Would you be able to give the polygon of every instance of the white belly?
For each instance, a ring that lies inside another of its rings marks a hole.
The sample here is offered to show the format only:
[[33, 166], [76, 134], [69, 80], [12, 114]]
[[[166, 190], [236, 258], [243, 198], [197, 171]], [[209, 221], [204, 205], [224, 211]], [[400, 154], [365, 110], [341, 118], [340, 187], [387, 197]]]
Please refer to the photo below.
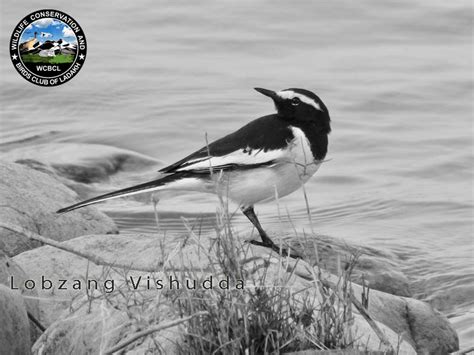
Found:
[[226, 178], [227, 182], [222, 184], [219, 190], [223, 195], [244, 206], [250, 206], [256, 203], [268, 201], [285, 196], [293, 192], [302, 186], [318, 169], [320, 165], [315, 163], [306, 166], [303, 174], [303, 169], [290, 163], [283, 163], [275, 166], [261, 168], [239, 172], [228, 173]]

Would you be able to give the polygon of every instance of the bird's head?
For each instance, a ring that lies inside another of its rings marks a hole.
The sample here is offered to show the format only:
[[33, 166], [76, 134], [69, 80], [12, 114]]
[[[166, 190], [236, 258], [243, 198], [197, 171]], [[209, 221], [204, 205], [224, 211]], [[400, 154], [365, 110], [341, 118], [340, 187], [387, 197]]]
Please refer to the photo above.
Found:
[[313, 124], [327, 133], [331, 132], [330, 123], [330, 116], [327, 108], [320, 98], [312, 92], [304, 89], [292, 88], [287, 89], [276, 92], [274, 91], [261, 88], [254, 88], [258, 92], [273, 99], [278, 115], [285, 119], [292, 121], [308, 122]]

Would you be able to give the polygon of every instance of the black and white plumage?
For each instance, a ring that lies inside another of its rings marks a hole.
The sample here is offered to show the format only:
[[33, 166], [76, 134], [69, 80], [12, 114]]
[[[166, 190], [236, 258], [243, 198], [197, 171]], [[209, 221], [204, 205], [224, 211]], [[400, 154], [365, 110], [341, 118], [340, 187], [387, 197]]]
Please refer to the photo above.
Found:
[[45, 42], [35, 45], [36, 46], [27, 53], [34, 54], [38, 54], [42, 57], [53, 57], [60, 53], [61, 53], [61, 46], [64, 40], [60, 39], [56, 41], [50, 40], [46, 40]]
[[326, 155], [328, 144], [328, 135], [331, 131], [329, 111], [318, 96], [308, 90], [291, 88], [277, 92], [256, 87], [257, 91], [273, 99], [278, 113], [261, 117], [249, 123], [233, 133], [215, 141], [177, 162], [160, 170], [163, 176], [159, 179], [99, 196], [59, 210], [58, 213], [63, 213], [92, 204], [120, 197], [146, 192], [167, 190], [218, 193], [226, 196], [240, 205], [243, 212], [257, 228], [264, 242], [258, 244], [275, 247], [260, 225], [253, 209], [254, 204], [271, 200], [277, 196], [282, 197], [295, 191], [300, 187], [317, 171]]

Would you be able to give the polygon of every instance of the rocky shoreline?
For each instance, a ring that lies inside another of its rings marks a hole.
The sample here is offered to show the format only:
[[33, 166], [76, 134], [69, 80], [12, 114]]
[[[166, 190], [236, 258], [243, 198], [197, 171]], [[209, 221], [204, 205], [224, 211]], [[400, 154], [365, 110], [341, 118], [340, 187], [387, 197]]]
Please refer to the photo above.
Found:
[[[166, 240], [156, 234], [119, 234], [113, 221], [94, 207], [89, 207], [61, 216], [54, 214], [58, 208], [73, 203], [77, 198], [76, 193], [61, 183], [55, 174], [40, 164], [30, 164], [38, 169], [20, 164], [0, 162], [0, 194], [2, 198], [0, 232], [0, 287], [0, 307], [7, 316], [0, 330], [0, 348], [9, 353], [94, 353], [105, 352], [142, 330], [145, 324], [155, 324], [157, 320], [153, 317], [159, 309], [159, 324], [175, 321], [180, 318], [166, 297], [159, 296], [169, 292], [183, 274], [192, 271], [202, 281], [211, 276], [208, 286], [220, 288], [226, 278], [226, 271], [211, 265], [209, 255], [215, 246], [215, 241], [200, 239], [192, 235], [167, 236]], [[304, 290], [309, 298], [320, 299], [314, 283], [315, 254], [328, 282], [338, 284], [337, 273], [357, 250], [362, 253], [352, 276], [353, 297], [362, 302], [367, 295], [366, 284], [370, 289], [366, 311], [377, 326], [372, 328], [363, 314], [355, 309], [352, 327], [356, 335], [354, 344], [372, 351], [387, 351], [390, 347], [404, 354], [416, 353], [443, 354], [458, 350], [458, 336], [445, 317], [426, 303], [411, 298], [409, 283], [393, 256], [373, 249], [358, 246], [325, 236], [311, 236], [301, 247], [308, 257], [297, 261], [279, 256], [267, 249], [251, 245], [239, 239], [235, 241], [241, 260], [245, 261], [245, 284], [252, 280], [259, 280], [264, 269], [267, 281], [273, 285], [278, 284], [285, 274], [285, 286], [297, 290]], [[178, 353], [184, 324], [151, 333], [123, 347], [127, 353], [141, 354], [158, 342], [163, 353]], [[32, 241], [24, 236], [22, 230], [59, 242], [65, 247], [86, 255], [96, 256], [96, 263], [65, 250]], [[380, 329], [390, 344], [383, 344], [375, 329]], [[128, 303], [137, 298], [141, 299], [139, 308]], [[36, 320], [47, 329], [43, 332], [30, 319]], [[291, 243], [293, 238], [289, 235], [284, 241]], [[163, 287], [158, 288], [157, 279]]]

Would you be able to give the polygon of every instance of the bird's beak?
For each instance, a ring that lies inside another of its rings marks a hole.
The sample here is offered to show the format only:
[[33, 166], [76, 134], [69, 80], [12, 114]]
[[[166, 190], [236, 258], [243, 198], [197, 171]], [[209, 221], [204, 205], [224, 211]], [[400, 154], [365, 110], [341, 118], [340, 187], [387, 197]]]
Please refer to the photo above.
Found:
[[256, 91], [262, 94], [271, 98], [276, 102], [281, 100], [281, 99], [275, 91], [274, 93], [274, 91], [262, 88], [254, 88]]

